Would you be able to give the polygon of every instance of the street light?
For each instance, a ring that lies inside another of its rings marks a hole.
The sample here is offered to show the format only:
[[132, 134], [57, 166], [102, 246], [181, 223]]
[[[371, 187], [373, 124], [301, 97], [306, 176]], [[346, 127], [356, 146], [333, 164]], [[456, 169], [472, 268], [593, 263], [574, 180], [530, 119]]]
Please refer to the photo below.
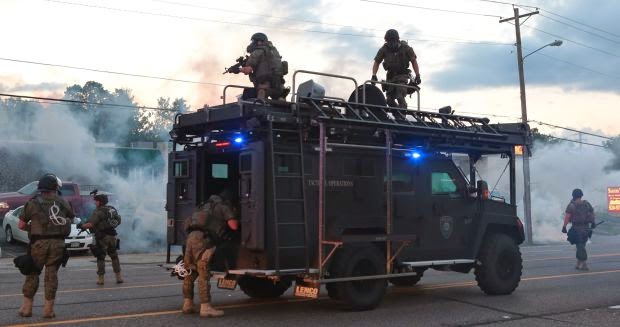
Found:
[[[529, 157], [530, 153], [527, 144], [529, 144], [529, 129], [523, 153], [523, 164], [524, 186], [524, 215], [526, 227], [526, 238], [528, 243], [532, 244], [533, 240], [532, 236], [531, 201], [530, 174]], [[532, 52], [524, 56], [522, 54], [520, 33], [518, 17], [518, 9], [515, 7], [516, 27], [518, 65], [520, 85], [520, 94], [522, 114], [522, 123], [527, 124], [528, 120], [527, 115], [527, 111], [525, 91], [525, 86], [523, 62], [525, 58], [538, 51], [548, 46], [560, 46], [563, 42], [560, 40], [556, 40], [539, 48]]]

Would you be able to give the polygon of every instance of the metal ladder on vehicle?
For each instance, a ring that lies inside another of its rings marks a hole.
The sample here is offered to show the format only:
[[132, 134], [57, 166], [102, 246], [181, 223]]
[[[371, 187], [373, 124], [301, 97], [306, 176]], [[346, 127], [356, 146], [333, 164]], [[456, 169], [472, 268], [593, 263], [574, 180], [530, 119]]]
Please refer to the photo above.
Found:
[[458, 134], [474, 134], [480, 137], [490, 137], [495, 138], [503, 135], [490, 125], [488, 119], [482, 118], [413, 110], [400, 108], [358, 103], [347, 102], [339, 100], [301, 97], [299, 101], [307, 104], [317, 113], [319, 118], [328, 119], [333, 122], [379, 126], [388, 128], [411, 129], [422, 131], [439, 131]]
[[276, 248], [275, 265], [277, 273], [281, 268], [281, 256], [297, 258], [301, 257], [305, 260], [304, 264], [307, 272], [309, 268], [308, 231], [305, 201], [306, 197], [304, 169], [303, 132], [301, 124], [298, 129], [290, 129], [290, 123], [280, 129], [277, 122], [270, 121], [269, 131], [270, 135], [270, 142], [272, 174], [272, 181], [273, 215], [275, 223], [275, 244]]

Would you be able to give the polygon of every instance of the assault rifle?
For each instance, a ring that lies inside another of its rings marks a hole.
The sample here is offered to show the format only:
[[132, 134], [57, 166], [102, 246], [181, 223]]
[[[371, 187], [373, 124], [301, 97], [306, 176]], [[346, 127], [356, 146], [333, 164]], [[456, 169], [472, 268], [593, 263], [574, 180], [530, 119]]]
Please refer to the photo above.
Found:
[[235, 60], [237, 63], [227, 68], [226, 67], [223, 73], [224, 74], [228, 73], [239, 74], [240, 72], [240, 68], [246, 65], [246, 63], [249, 57], [248, 55], [244, 56], [241, 56]]

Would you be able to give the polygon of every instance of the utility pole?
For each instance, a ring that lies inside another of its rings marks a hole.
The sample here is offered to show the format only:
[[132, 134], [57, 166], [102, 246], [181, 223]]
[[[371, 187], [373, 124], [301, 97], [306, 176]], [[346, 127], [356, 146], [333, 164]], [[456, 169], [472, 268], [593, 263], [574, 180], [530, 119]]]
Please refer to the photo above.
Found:
[[[500, 23], [506, 22], [514, 20], [516, 35], [516, 41], [518, 65], [520, 88], [521, 111], [522, 111], [521, 119], [523, 124], [527, 124], [528, 120], [527, 113], [523, 60], [519, 18], [529, 17], [539, 13], [539, 11], [532, 12], [524, 15], [519, 15], [519, 8], [515, 7], [514, 10], [514, 17], [500, 20]], [[524, 191], [524, 195], [523, 199], [524, 203], [524, 216], [526, 228], [526, 239], [529, 244], [533, 244], [532, 231], [531, 202], [530, 167], [529, 163], [530, 151], [529, 146], [530, 140], [529, 128], [526, 135], [526, 141], [523, 148], [523, 153], [522, 157], [523, 163]]]

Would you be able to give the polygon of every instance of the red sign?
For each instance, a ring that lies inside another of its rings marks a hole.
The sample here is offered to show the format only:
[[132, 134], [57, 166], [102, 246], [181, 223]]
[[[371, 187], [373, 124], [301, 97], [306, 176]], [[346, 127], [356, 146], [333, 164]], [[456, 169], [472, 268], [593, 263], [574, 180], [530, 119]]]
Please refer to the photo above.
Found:
[[620, 187], [608, 187], [607, 191], [608, 199], [608, 210], [610, 214], [620, 214]]

